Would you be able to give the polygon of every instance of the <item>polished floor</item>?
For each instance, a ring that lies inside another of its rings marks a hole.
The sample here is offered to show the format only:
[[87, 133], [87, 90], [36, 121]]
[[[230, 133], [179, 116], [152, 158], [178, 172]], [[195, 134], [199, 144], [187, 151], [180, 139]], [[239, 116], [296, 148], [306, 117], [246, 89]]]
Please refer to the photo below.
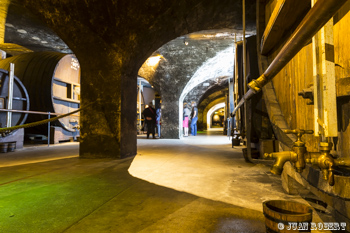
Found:
[[[70, 143], [51, 146], [28, 147], [11, 153], [0, 154], [0, 232], [31, 232], [35, 233], [46, 232], [92, 232], [96, 233], [115, 232], [265, 232], [264, 217], [262, 211], [262, 201], [278, 199], [294, 200], [304, 202], [299, 196], [286, 195], [282, 190], [280, 177], [272, 175], [269, 171], [269, 162], [250, 164], [245, 162], [242, 156], [241, 148], [232, 148], [229, 138], [213, 132], [199, 134], [195, 137], [187, 137], [180, 140], [158, 139], [146, 139], [144, 135], [138, 138], [138, 154], [134, 157], [120, 160], [102, 159], [80, 159], [78, 155], [79, 143]], [[319, 217], [314, 214], [314, 219]]]

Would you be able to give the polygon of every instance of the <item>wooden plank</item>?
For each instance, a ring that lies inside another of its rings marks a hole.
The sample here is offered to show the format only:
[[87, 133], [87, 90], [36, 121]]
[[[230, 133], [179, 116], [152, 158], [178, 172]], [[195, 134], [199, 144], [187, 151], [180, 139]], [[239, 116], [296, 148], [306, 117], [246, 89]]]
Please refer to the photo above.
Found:
[[73, 81], [64, 80], [56, 77], [52, 78], [56, 81], [69, 84], [74, 84], [76, 86], [80, 86], [80, 83], [72, 82]]
[[52, 98], [68, 102], [73, 103], [81, 104], [80, 103], [79, 99], [78, 101], [76, 100], [65, 98], [57, 96], [53, 96]]
[[[327, 22], [313, 38], [313, 51], [314, 55], [313, 60], [314, 88], [314, 127], [315, 137], [321, 134], [325, 137], [337, 137], [338, 133], [336, 94], [336, 80], [335, 75], [334, 52], [333, 23], [333, 18], [328, 23]], [[315, 4], [318, 0], [313, 0], [312, 3]]]
[[292, 28], [299, 24], [311, 7], [310, 0], [277, 0], [275, 7], [270, 17], [265, 29], [261, 42], [261, 54], [266, 55], [275, 47], [281, 43], [290, 32]]

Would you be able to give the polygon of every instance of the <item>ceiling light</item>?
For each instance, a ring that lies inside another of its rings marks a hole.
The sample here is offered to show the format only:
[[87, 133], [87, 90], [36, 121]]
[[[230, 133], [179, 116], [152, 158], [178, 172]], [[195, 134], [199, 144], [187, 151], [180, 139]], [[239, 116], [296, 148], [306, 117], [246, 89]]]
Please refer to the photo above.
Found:
[[154, 66], [158, 64], [162, 56], [160, 55], [156, 55], [158, 56], [153, 56], [148, 58], [146, 62], [148, 64], [146, 65], [153, 66]]

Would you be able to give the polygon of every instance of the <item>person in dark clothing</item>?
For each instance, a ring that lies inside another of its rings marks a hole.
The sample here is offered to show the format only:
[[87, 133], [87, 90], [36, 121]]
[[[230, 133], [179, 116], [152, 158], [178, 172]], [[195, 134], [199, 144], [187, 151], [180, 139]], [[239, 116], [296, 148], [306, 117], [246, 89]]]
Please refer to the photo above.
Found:
[[197, 126], [198, 114], [198, 110], [196, 106], [195, 102], [192, 102], [192, 106], [191, 119], [191, 125], [190, 123], [191, 129], [191, 134], [192, 136], [196, 136], [197, 134]]
[[149, 138], [149, 136], [151, 133], [154, 139], [155, 137], [155, 130], [156, 116], [156, 112], [154, 108], [153, 109], [152, 101], [149, 105], [149, 107], [144, 110], [142, 114], [143, 114], [145, 121], [147, 125], [147, 138]]
[[159, 105], [159, 107], [156, 111], [156, 123], [158, 136], [160, 139], [161, 135], [161, 108]]

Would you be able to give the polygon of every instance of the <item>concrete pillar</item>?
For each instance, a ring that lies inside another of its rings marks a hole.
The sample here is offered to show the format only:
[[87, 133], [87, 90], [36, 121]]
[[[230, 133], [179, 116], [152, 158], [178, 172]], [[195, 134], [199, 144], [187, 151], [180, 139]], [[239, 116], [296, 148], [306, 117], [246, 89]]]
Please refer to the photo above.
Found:
[[173, 139], [178, 139], [181, 135], [179, 131], [179, 97], [171, 94], [172, 93], [168, 94], [164, 91], [163, 93], [162, 91], [162, 124], [161, 128], [162, 132], [162, 138]]
[[136, 154], [136, 116], [137, 80], [136, 74], [127, 74], [122, 72], [120, 66], [116, 61], [119, 55], [110, 51], [108, 54], [102, 54], [99, 60], [82, 55], [80, 61], [82, 67], [81, 94], [81, 106], [85, 107], [91, 103], [94, 103], [81, 112], [81, 131], [80, 156], [84, 158], [104, 158], [108, 157], [117, 158], [121, 158]]
[[[98, 10], [104, 11], [105, 7], [101, 5], [92, 6], [85, 2], [65, 2], [64, 4], [56, 3], [53, 9], [52, 3], [42, 1], [34, 2], [36, 3], [24, 1], [31, 10], [43, 9], [42, 13], [50, 27], [54, 29], [76, 55], [81, 65], [81, 107], [86, 108], [81, 113], [81, 128], [80, 157], [85, 158], [122, 158], [136, 154], [136, 114], [137, 92], [137, 71], [140, 65], [140, 58], [136, 58], [134, 54], [130, 53], [130, 47], [135, 43], [125, 38], [122, 39], [113, 35], [116, 30], [111, 29], [111, 24], [100, 24], [93, 18], [97, 14], [89, 15], [91, 17], [83, 17], [84, 11], [80, 10], [83, 6], [87, 9], [96, 9], [97, 6], [102, 7]], [[128, 43], [121, 44], [121, 41], [127, 41]], [[91, 102], [94, 105], [88, 106]], [[107, 33], [102, 36], [103, 32]]]

